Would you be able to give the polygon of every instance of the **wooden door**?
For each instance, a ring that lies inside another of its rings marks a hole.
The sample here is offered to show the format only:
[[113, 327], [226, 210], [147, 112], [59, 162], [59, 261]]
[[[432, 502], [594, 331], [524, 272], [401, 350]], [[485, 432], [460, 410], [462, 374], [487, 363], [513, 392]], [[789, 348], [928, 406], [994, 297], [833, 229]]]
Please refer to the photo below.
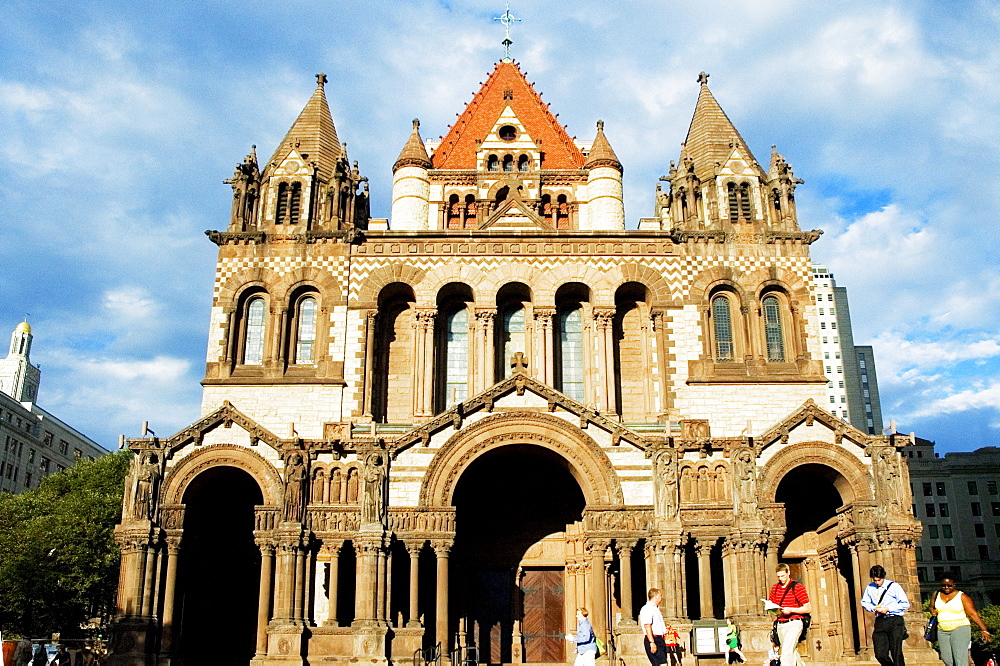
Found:
[[566, 635], [564, 601], [564, 571], [560, 569], [529, 569], [524, 572], [521, 588], [523, 596], [523, 608], [524, 616], [522, 627], [525, 661], [531, 663], [561, 663], [566, 661]]

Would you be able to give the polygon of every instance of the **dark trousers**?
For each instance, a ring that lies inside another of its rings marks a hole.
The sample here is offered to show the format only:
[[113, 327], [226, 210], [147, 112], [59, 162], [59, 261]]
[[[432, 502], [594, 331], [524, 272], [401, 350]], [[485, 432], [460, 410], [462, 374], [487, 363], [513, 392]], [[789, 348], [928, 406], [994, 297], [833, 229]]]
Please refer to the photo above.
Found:
[[902, 647], [906, 631], [903, 616], [880, 616], [876, 615], [872, 639], [875, 656], [881, 666], [905, 666]]
[[644, 646], [647, 658], [649, 659], [651, 666], [658, 666], [667, 663], [667, 655], [665, 642], [663, 636], [654, 636], [655, 652], [650, 652], [650, 642], [648, 637], [644, 637]]

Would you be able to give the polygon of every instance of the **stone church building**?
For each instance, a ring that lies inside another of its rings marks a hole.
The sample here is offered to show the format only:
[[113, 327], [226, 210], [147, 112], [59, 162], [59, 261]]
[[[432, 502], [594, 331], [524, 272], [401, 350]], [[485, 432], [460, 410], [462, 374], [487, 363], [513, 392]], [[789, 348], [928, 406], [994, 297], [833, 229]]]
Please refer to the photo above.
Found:
[[[440, 645], [444, 659], [474, 663], [564, 663], [573, 657], [564, 633], [575, 628], [574, 610], [584, 605], [615, 660], [645, 664], [637, 617], [649, 586], [664, 589], [663, 615], [684, 633], [699, 619], [731, 618], [740, 626], [747, 655], [758, 661], [766, 652], [771, 620], [761, 609], [777, 563], [788, 562], [813, 597], [813, 630], [802, 648], [811, 664], [871, 663], [870, 621], [858, 604], [870, 565], [879, 563], [918, 600], [914, 550], [922, 532], [912, 513], [903, 436], [868, 435], [822, 409], [825, 387], [817, 309], [810, 279], [810, 245], [821, 236], [797, 218], [793, 169], [776, 151], [760, 164], [700, 76], [688, 135], [655, 189], [653, 214], [627, 230], [622, 195], [622, 167], [599, 120], [592, 141], [573, 140], [514, 61], [501, 60], [441, 141], [424, 141], [417, 120], [394, 165], [391, 220], [370, 218], [366, 180], [346, 154], [327, 105], [324, 75], [285, 138], [264, 164], [252, 153], [235, 169], [229, 224], [207, 234], [218, 250], [201, 419], [171, 437], [128, 440], [135, 456], [118, 533], [122, 562], [112, 660], [121, 664], [217, 664], [418, 663], [417, 652]], [[937, 662], [921, 638], [923, 617], [915, 610], [908, 615], [910, 663]]]

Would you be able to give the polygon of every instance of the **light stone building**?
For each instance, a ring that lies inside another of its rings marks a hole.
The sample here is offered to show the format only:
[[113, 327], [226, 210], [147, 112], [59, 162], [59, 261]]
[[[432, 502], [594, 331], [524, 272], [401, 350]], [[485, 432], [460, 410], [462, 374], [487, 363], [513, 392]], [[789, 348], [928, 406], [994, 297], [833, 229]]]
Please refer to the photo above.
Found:
[[13, 331], [7, 356], [0, 360], [0, 440], [3, 444], [0, 454], [0, 492], [18, 493], [37, 486], [45, 476], [68, 468], [81, 458], [96, 458], [108, 453], [104, 448], [36, 404], [41, 376], [40, 368], [31, 364], [30, 355], [33, 338], [31, 327], [27, 322], [20, 322]]
[[978, 607], [1000, 604], [1000, 448], [989, 446], [966, 452], [951, 452], [941, 456], [935, 452], [935, 442], [917, 438], [916, 445], [906, 450], [910, 468], [914, 515], [923, 523], [923, 535], [916, 554], [918, 577], [923, 598], [929, 598], [944, 575], [953, 575], [960, 590], [971, 596]]
[[[698, 618], [734, 617], [753, 660], [765, 655], [771, 621], [760, 609], [779, 560], [790, 563], [814, 596], [814, 637], [804, 646], [812, 664], [871, 663], [870, 626], [857, 604], [870, 564], [881, 563], [916, 597], [915, 552], [921, 526], [913, 519], [903, 437], [868, 434], [826, 411], [827, 389], [809, 248], [821, 232], [801, 229], [793, 196], [799, 181], [776, 150], [762, 166], [719, 106], [702, 73], [687, 139], [657, 191], [654, 214], [627, 230], [622, 199], [623, 169], [599, 120], [592, 142], [573, 141], [514, 61], [501, 61], [441, 141], [425, 142], [416, 121], [394, 166], [391, 220], [369, 218], [366, 182], [340, 142], [326, 102], [325, 76], [271, 159], [259, 166], [253, 152], [236, 168], [229, 224], [208, 234], [219, 249], [201, 419], [172, 437], [129, 440], [136, 454], [118, 535], [123, 560], [113, 660], [119, 663], [198, 663], [207, 654], [237, 663], [286, 664], [349, 661], [409, 663], [439, 644], [446, 659], [487, 663], [564, 663], [570, 647], [563, 637], [578, 605], [589, 607], [595, 630], [625, 664], [645, 664], [636, 616], [648, 586], [666, 589], [664, 614], [684, 631]], [[921, 638], [922, 617], [910, 613], [910, 664], [936, 661]]]

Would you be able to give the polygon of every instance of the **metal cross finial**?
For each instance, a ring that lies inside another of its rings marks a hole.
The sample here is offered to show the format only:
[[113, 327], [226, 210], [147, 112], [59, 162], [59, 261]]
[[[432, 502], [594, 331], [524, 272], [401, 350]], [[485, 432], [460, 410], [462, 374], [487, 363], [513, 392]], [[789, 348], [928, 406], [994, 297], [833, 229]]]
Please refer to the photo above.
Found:
[[512, 60], [510, 56], [510, 47], [513, 42], [510, 38], [510, 27], [513, 22], [519, 22], [523, 19], [513, 16], [510, 12], [509, 3], [507, 3], [505, 11], [502, 15], [493, 19], [494, 20], [499, 21], [505, 26], [505, 38], [502, 43], [505, 48], [505, 55], [503, 59], [504, 62], [511, 62]]

